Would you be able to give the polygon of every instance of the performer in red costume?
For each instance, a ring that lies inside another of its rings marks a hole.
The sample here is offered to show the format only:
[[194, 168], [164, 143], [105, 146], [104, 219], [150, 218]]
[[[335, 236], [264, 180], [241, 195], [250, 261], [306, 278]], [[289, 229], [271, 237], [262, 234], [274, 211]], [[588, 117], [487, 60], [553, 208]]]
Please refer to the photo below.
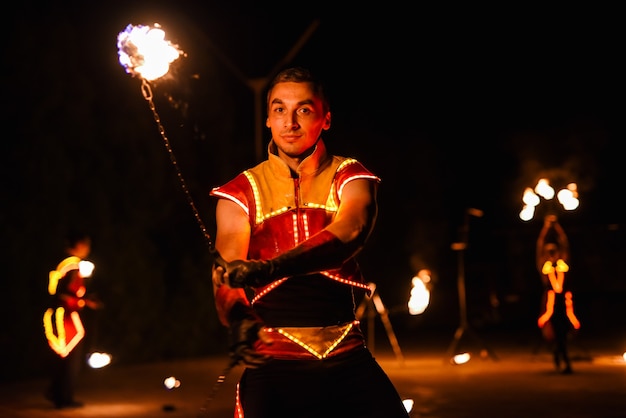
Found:
[[86, 288], [85, 279], [91, 276], [94, 267], [91, 262], [84, 260], [89, 254], [91, 249], [91, 239], [88, 235], [71, 233], [67, 240], [66, 256], [49, 275], [48, 291], [51, 297], [49, 307], [44, 314], [43, 320], [44, 330], [49, 345], [55, 354], [51, 372], [51, 381], [46, 397], [58, 408], [76, 408], [84, 405], [74, 399], [74, 393], [82, 359], [82, 345], [85, 332], [79, 312], [84, 308], [99, 309], [100, 303], [86, 295]]
[[[545, 340], [552, 345], [555, 366], [557, 371], [567, 374], [573, 373], [567, 347], [567, 341], [571, 331], [580, 328], [580, 323], [574, 313], [573, 298], [569, 281], [565, 281], [566, 275], [569, 271], [569, 260], [570, 256], [569, 241], [566, 234], [555, 215], [547, 215], [544, 220], [544, 224], [537, 240], [536, 250], [537, 254], [537, 267], [541, 276], [544, 289], [541, 314], [538, 320], [538, 325]], [[551, 231], [556, 234], [556, 242], [549, 242], [546, 238]], [[560, 368], [563, 362], [563, 369]]]
[[232, 360], [246, 367], [237, 386], [235, 417], [264, 418], [284, 416], [310, 417], [407, 418], [408, 414], [394, 386], [367, 348], [355, 312], [357, 294], [368, 290], [355, 257], [364, 246], [374, 226], [377, 215], [376, 194], [380, 179], [356, 160], [328, 154], [321, 134], [331, 126], [331, 113], [323, 85], [305, 68], [290, 68], [279, 73], [270, 84], [267, 96], [268, 114], [266, 124], [273, 135], [268, 147], [268, 159], [236, 176], [233, 180], [211, 191], [212, 196], [219, 198], [216, 209], [216, 249], [219, 254], [213, 272], [216, 306], [221, 322], [229, 327], [231, 340], [230, 353]]

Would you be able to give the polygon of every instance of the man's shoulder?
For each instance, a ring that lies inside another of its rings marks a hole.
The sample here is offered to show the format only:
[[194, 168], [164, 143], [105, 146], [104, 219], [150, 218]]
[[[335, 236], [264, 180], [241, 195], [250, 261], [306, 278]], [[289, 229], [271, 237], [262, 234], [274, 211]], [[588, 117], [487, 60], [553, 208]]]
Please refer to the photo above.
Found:
[[354, 158], [350, 157], [337, 156], [333, 156], [331, 165], [335, 167], [335, 171], [339, 174], [353, 177], [370, 178], [379, 181], [379, 177], [375, 174], [362, 163], [358, 160]]

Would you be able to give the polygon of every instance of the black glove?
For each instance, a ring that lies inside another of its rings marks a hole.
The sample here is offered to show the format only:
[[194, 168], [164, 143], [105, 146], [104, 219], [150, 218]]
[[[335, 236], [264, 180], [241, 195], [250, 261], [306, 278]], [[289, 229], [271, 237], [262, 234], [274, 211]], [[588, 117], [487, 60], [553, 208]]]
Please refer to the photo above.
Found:
[[236, 303], [231, 310], [229, 314], [229, 336], [230, 340], [229, 355], [231, 359], [231, 364], [239, 364], [241, 363], [247, 367], [256, 368], [266, 364], [272, 357], [258, 352], [253, 348], [254, 344], [259, 338], [259, 332], [263, 327], [263, 323], [254, 312], [250, 306], [243, 305], [242, 303]]
[[330, 269], [338, 268], [358, 250], [358, 246], [342, 243], [332, 232], [322, 231], [290, 250], [270, 260], [236, 260], [227, 264], [228, 282], [231, 287], [243, 287], [247, 286], [258, 287], [268, 284], [274, 280], [284, 277], [309, 274]]
[[228, 284], [234, 288], [242, 288], [246, 286], [250, 286], [257, 287], [268, 283], [274, 280], [275, 264], [274, 260], [246, 260], [236, 260], [227, 264], [226, 270], [228, 274]]

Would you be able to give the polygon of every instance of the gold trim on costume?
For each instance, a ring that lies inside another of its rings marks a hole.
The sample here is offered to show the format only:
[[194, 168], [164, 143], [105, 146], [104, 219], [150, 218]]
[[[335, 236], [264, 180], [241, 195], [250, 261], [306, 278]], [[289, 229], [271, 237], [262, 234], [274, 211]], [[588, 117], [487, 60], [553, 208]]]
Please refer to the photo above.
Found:
[[294, 327], [272, 328], [267, 331], [274, 331], [279, 333], [300, 346], [319, 359], [326, 358], [343, 340], [347, 336], [354, 326], [355, 322], [340, 326], [318, 327]]

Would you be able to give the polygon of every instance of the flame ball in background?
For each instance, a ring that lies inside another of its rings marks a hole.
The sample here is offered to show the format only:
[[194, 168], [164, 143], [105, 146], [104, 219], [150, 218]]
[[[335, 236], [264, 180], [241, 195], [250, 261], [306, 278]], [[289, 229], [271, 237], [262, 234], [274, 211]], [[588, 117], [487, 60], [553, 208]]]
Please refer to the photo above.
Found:
[[165, 379], [163, 383], [166, 388], [172, 390], [170, 389], [174, 389], [180, 387], [180, 381], [173, 376], [170, 376]]
[[111, 355], [107, 353], [95, 352], [89, 355], [87, 362], [91, 368], [96, 369], [102, 368], [110, 364], [112, 359]]
[[134, 26], [130, 24], [124, 30], [118, 34], [117, 42], [119, 59], [120, 64], [125, 68], [126, 72], [134, 76], [138, 76], [149, 81], [157, 79], [168, 73], [170, 64], [180, 57], [183, 53], [178, 47], [165, 39], [165, 33], [157, 23], [154, 27], [140, 25]]
[[410, 298], [408, 304], [409, 313], [412, 315], [418, 315], [424, 312], [428, 306], [430, 301], [430, 292], [428, 285], [431, 280], [431, 273], [428, 269], [423, 269], [418, 272], [418, 274], [412, 278], [412, 284], [413, 286], [410, 293]]

